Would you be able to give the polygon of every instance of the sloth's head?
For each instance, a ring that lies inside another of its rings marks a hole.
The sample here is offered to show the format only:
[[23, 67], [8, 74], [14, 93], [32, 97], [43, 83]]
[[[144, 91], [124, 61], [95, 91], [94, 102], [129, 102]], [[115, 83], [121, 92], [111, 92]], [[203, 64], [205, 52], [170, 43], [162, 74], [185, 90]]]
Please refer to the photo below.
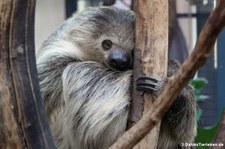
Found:
[[111, 68], [122, 71], [123, 70], [131, 69], [133, 64], [132, 62], [133, 60], [133, 49], [128, 49], [124, 48], [110, 40], [111, 39], [106, 39], [102, 41], [102, 50], [104, 51], [105, 55], [105, 60], [104, 60], [106, 65]]
[[99, 7], [95, 8], [89, 8], [81, 12], [75, 14], [62, 26], [67, 33], [66, 39], [74, 44], [82, 50], [84, 56], [83, 60], [100, 62], [101, 63], [112, 69], [120, 70], [121, 71], [131, 69], [132, 67], [134, 44], [134, 38], [135, 34], [134, 31], [135, 19], [135, 15], [133, 11], [125, 10], [118, 9], [113, 7]]

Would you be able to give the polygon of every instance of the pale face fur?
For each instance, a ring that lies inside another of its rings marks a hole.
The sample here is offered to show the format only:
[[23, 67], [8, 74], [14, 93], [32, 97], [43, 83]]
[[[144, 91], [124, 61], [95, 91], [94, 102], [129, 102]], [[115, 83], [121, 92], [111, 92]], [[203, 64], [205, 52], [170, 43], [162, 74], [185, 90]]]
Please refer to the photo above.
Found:
[[[130, 94], [132, 70], [127, 68], [120, 72], [109, 64], [109, 58], [115, 49], [125, 51], [125, 55], [132, 61], [132, 53], [134, 49], [134, 32], [135, 16], [132, 11], [122, 10], [110, 7], [101, 7], [99, 8], [89, 8], [84, 11], [75, 14], [67, 20], [44, 42], [37, 55], [37, 62], [38, 74], [40, 82], [41, 91], [53, 136], [58, 148], [93, 149], [106, 149], [125, 131], [129, 109], [130, 101]], [[193, 141], [195, 131], [193, 115], [195, 114], [195, 103], [192, 96], [188, 95], [190, 99], [184, 101], [188, 106], [188, 110], [181, 110], [186, 114], [188, 119], [181, 120], [182, 124], [176, 124], [175, 128], [189, 130], [188, 132], [177, 130], [174, 135], [170, 132], [161, 132], [161, 137], [165, 143], [160, 144], [161, 148], [174, 146], [182, 141], [191, 142]], [[104, 40], [110, 40], [112, 43], [112, 48], [105, 50], [102, 45]], [[171, 135], [179, 136], [176, 133], [183, 137], [173, 139]]]

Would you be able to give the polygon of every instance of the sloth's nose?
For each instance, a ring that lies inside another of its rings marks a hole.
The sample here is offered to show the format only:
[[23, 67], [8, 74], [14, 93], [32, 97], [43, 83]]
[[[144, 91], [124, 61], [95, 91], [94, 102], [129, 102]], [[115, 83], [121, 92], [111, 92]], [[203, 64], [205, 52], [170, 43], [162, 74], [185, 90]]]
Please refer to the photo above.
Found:
[[112, 49], [108, 58], [108, 60], [110, 67], [111, 67], [120, 71], [122, 71], [130, 68], [130, 62], [131, 64], [130, 60], [131, 58], [129, 57], [131, 57], [129, 53], [126, 50], [118, 48], [114, 48], [116, 49]]

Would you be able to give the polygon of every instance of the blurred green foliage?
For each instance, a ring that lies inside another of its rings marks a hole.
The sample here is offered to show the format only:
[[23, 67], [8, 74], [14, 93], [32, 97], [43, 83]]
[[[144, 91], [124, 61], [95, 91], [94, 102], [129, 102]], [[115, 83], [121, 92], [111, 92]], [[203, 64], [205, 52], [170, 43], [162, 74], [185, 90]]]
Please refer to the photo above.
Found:
[[[201, 95], [202, 88], [209, 82], [204, 78], [196, 78], [190, 81], [190, 82], [194, 89], [195, 97], [197, 102], [204, 101], [209, 98], [209, 97], [205, 95]], [[197, 113], [196, 118], [197, 116], [197, 120], [198, 122], [202, 114], [202, 109], [199, 109], [201, 108], [197, 106]]]
[[[212, 143], [213, 140], [215, 136], [217, 130], [219, 126], [219, 122], [217, 122], [214, 126], [202, 128], [197, 128], [197, 136], [195, 140], [195, 143]], [[202, 95], [201, 92], [203, 88], [208, 82], [205, 78], [196, 78], [190, 81], [190, 82], [194, 89], [194, 91], [197, 103], [198, 102], [203, 102], [207, 99], [210, 98], [206, 95]], [[197, 107], [197, 120], [198, 122], [202, 114], [202, 109], [199, 107]], [[207, 149], [210, 147], [206, 146], [197, 146], [196, 149]]]
[[[217, 123], [217, 124], [211, 127], [199, 128], [197, 130], [197, 136], [195, 140], [196, 143], [212, 143], [215, 136], [217, 130], [219, 126], [219, 123]], [[196, 149], [207, 149], [210, 147], [203, 146], [200, 146], [196, 147]]]

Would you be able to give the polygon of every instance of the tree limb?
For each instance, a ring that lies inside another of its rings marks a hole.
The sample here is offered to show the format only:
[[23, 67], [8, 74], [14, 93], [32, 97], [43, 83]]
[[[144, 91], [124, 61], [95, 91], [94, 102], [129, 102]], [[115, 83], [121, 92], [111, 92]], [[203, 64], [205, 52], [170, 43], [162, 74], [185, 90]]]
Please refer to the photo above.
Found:
[[125, 149], [132, 148], [136, 144], [159, 122], [171, 105], [175, 99], [175, 98], [185, 85], [187, 85], [189, 80], [193, 77], [196, 72], [198, 68], [202, 66], [208, 57], [218, 35], [224, 26], [225, 24], [225, 4], [223, 0], [217, 0], [217, 4], [215, 9], [210, 15], [200, 35], [193, 52], [191, 54], [186, 60], [176, 74], [169, 79], [168, 83], [160, 95], [156, 100], [151, 107], [143, 116], [139, 122], [135, 125], [128, 131], [124, 133], [124, 135], [119, 138], [116, 143], [111, 146], [110, 149]]

